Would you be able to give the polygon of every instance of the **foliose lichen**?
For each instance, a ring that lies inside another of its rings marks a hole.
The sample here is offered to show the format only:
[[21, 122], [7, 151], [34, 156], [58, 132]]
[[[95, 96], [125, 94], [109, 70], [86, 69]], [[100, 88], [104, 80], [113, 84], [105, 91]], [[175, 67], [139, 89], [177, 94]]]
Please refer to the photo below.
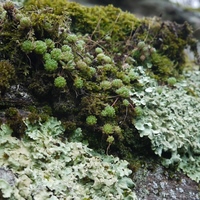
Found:
[[[140, 137], [148, 137], [152, 143], [152, 148], [156, 154], [163, 158], [163, 164], [168, 167], [173, 165], [184, 172], [193, 180], [199, 182], [199, 167], [200, 163], [199, 159], [200, 147], [199, 139], [200, 135], [200, 128], [199, 124], [200, 116], [200, 111], [199, 107], [200, 99], [199, 87], [200, 85], [199, 78], [200, 72], [199, 71], [187, 72], [186, 73], [187, 80], [175, 83], [173, 79], [173, 89], [170, 87], [172, 84], [168, 86], [159, 86], [155, 80], [145, 76], [139, 72], [141, 75], [140, 80], [146, 82], [145, 87], [143, 91], [133, 91], [131, 99], [136, 105], [142, 107], [143, 114], [134, 122], [136, 128], [140, 133]], [[192, 88], [195, 92], [195, 96], [188, 93], [188, 88]], [[141, 68], [142, 72], [145, 69]]]
[[39, 200], [46, 199], [100, 199], [128, 199], [136, 200], [136, 195], [131, 189], [134, 185], [132, 181], [129, 177], [131, 170], [127, 168], [128, 162], [112, 156], [103, 156], [94, 152], [85, 145], [79, 142], [74, 142], [62, 141], [60, 137], [62, 136], [64, 131], [60, 121], [58, 121], [54, 118], [50, 118], [44, 123], [38, 122], [32, 125], [28, 120], [23, 120], [26, 125], [26, 130], [24, 136], [21, 140], [11, 136], [12, 131], [9, 126], [5, 124], [1, 125], [0, 134], [1, 151], [0, 152], [0, 165], [10, 169], [14, 175], [16, 174], [14, 186], [7, 183], [5, 179], [0, 179], [0, 188], [4, 198], [14, 199], [29, 199], [29, 197], [35, 198]]

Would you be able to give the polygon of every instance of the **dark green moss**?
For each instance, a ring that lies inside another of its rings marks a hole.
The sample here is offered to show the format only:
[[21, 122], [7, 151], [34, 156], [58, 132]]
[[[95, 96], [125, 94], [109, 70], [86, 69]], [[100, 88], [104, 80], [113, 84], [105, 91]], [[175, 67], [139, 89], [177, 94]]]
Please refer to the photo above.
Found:
[[27, 114], [26, 118], [33, 124], [38, 123], [38, 121], [42, 122], [46, 122], [49, 118], [51, 115], [52, 117], [52, 110], [50, 106], [46, 105], [44, 106], [37, 107], [35, 106], [30, 106], [26, 108], [27, 110]]
[[5, 60], [1, 60], [0, 63], [0, 73], [1, 71], [0, 76], [0, 96], [4, 94], [7, 89], [9, 89], [11, 83], [14, 81], [15, 77], [15, 69], [14, 67], [9, 61]]
[[18, 109], [11, 107], [7, 109], [6, 108], [5, 115], [6, 121], [7, 123], [13, 131], [13, 136], [18, 137], [16, 138], [21, 138], [23, 136], [25, 129], [26, 128], [24, 123], [23, 122], [23, 118]]

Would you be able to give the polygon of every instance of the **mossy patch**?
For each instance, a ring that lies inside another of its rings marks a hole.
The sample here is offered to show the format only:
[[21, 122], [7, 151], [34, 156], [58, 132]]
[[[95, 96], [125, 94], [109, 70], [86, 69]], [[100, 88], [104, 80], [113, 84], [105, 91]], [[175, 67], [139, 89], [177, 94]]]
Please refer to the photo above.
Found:
[[0, 76], [0, 96], [4, 94], [6, 90], [10, 87], [10, 84], [14, 81], [16, 77], [15, 76], [15, 69], [14, 67], [9, 61], [5, 60], [1, 60], [0, 63], [0, 73], [1, 71]]
[[[69, 136], [76, 128], [81, 127], [84, 136], [94, 148], [109, 149], [113, 153], [111, 146], [118, 154], [129, 158], [138, 145], [134, 141], [138, 136], [137, 130], [133, 128], [134, 120], [141, 115], [142, 109], [137, 108], [130, 99], [132, 90], [142, 90], [144, 83], [139, 82], [134, 71], [141, 65], [148, 69], [147, 73], [164, 84], [170, 76], [179, 77], [183, 69], [184, 57], [181, 53], [186, 46], [190, 45], [195, 48], [195, 40], [192, 36], [192, 30], [188, 24], [180, 25], [170, 22], [162, 22], [158, 19], [139, 19], [127, 12], [123, 12], [119, 9], [112, 6], [88, 8], [75, 3], [71, 3], [64, 0], [54, 1], [26, 1], [25, 7], [19, 10], [12, 7], [1, 16], [0, 33], [0, 59], [7, 59], [13, 63], [16, 71], [18, 84], [23, 84], [41, 105], [48, 105], [52, 110], [52, 114], [62, 120], [66, 127], [66, 135]], [[95, 123], [85, 123], [91, 114], [95, 119]], [[56, 80], [62, 76], [62, 84]]]

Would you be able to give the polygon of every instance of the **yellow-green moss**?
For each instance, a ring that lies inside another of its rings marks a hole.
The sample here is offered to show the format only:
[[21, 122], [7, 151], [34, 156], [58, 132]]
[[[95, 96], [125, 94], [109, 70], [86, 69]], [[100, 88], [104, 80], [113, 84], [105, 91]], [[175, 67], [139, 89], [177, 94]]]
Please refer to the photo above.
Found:
[[44, 8], [48, 6], [53, 8], [53, 13], [60, 15], [64, 14], [69, 16], [71, 19], [71, 29], [73, 32], [90, 33], [93, 37], [97, 39], [102, 37], [109, 36], [116, 40], [123, 39], [128, 36], [137, 28], [141, 21], [133, 15], [127, 12], [123, 12], [120, 8], [116, 8], [111, 5], [105, 7], [101, 6], [88, 7], [82, 6], [80, 4], [69, 2], [65, 0], [58, 0], [60, 1], [52, 0], [53, 1], [45, 0], [37, 1], [33, 0], [29, 0], [26, 4], [28, 10], [34, 7], [39, 9]]
[[[112, 53], [129, 54], [130, 50], [134, 49], [139, 41], [144, 41], [157, 49], [161, 55], [165, 55], [168, 59], [177, 64], [173, 66], [175, 71], [182, 72], [185, 57], [183, 53], [184, 48], [190, 45], [196, 53], [196, 42], [192, 35], [192, 28], [186, 23], [181, 25], [171, 22], [163, 22], [158, 18], [154, 18], [138, 19], [132, 14], [121, 10], [110, 5], [104, 7], [102, 6], [86, 7], [76, 3], [69, 2], [65, 0], [42, 0], [40, 1], [30, 0], [25, 2], [25, 8], [21, 11], [24, 15], [27, 14], [31, 21], [31, 25], [34, 30], [34, 34], [31, 29], [27, 36], [23, 35], [26, 31], [20, 31], [12, 35], [14, 40], [10, 40], [6, 47], [2, 47], [5, 53], [11, 50], [9, 49], [14, 46], [14, 41], [20, 41], [18, 38], [27, 37], [31, 40], [33, 36], [38, 39], [50, 37], [57, 41], [60, 36], [58, 30], [66, 24], [64, 29], [76, 33], [89, 34], [88, 46], [101, 46], [105, 50], [109, 49], [109, 54], [113, 57]], [[11, 37], [11, 35], [8, 30], [5, 35], [6, 40]], [[20, 23], [16, 20], [14, 23], [15, 27]], [[158, 75], [162, 78], [162, 73]], [[9, 27], [14, 25], [9, 24]]]
[[176, 63], [172, 62], [168, 57], [163, 55], [163, 56], [157, 53], [153, 53], [155, 54], [152, 54], [151, 59], [153, 60], [151, 60], [153, 68], [153, 70], [152, 70], [155, 76], [160, 76], [156, 78], [158, 79], [162, 79], [172, 76], [178, 76], [179, 73], [177, 71], [174, 75], [175, 70], [176, 71], [175, 67], [176, 69]]

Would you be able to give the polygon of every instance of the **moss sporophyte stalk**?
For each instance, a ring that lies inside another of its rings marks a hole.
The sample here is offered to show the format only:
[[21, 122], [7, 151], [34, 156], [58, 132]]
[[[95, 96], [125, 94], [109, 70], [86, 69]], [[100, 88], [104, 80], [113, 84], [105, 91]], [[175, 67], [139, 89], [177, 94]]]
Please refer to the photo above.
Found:
[[[99, 6], [87, 7], [64, 0], [27, 0], [20, 10], [11, 3], [0, 4], [2, 12], [0, 16], [0, 66], [1, 70], [0, 79], [1, 97], [7, 104], [1, 102], [0, 109], [7, 109], [11, 105], [35, 115], [41, 111], [41, 106], [48, 105], [52, 111], [52, 115], [60, 119], [65, 127], [65, 136], [70, 138], [79, 127], [82, 131], [82, 140], [87, 141], [92, 148], [105, 151], [110, 143], [109, 152], [114, 152], [124, 158], [134, 159], [133, 153], [139, 154], [150, 151], [150, 147], [142, 136], [146, 136], [155, 153], [162, 157], [162, 151], [170, 151], [173, 156], [167, 163], [174, 164], [174, 160], [180, 157], [180, 168], [196, 179], [196, 175], [191, 175], [193, 170], [186, 167], [187, 162], [192, 169], [192, 160], [186, 159], [186, 149], [190, 149], [190, 155], [198, 160], [195, 155], [198, 149], [199, 144], [187, 142], [189, 137], [184, 134], [193, 132], [197, 139], [199, 134], [198, 123], [198, 113], [199, 91], [196, 86], [197, 81], [191, 86], [180, 86], [180, 81], [185, 79], [187, 85], [185, 58], [183, 51], [188, 45], [196, 54], [196, 41], [192, 36], [192, 28], [186, 23], [180, 25], [173, 22], [164, 22], [157, 18], [140, 19], [111, 5], [103, 7]], [[36, 112], [25, 105], [15, 105], [7, 92], [12, 91], [12, 84], [24, 87], [24, 91], [32, 97]], [[177, 119], [180, 125], [179, 130], [179, 137], [174, 130]], [[178, 116], [178, 111], [185, 113], [180, 120]], [[183, 112], [186, 104], [190, 109]], [[180, 97], [179, 93], [185, 96], [184, 100]], [[163, 119], [158, 121], [158, 116]], [[59, 158], [58, 154], [53, 158]], [[189, 116], [192, 112], [194, 117]], [[139, 139], [140, 145], [136, 144]], [[166, 105], [170, 106], [169, 110]]]

